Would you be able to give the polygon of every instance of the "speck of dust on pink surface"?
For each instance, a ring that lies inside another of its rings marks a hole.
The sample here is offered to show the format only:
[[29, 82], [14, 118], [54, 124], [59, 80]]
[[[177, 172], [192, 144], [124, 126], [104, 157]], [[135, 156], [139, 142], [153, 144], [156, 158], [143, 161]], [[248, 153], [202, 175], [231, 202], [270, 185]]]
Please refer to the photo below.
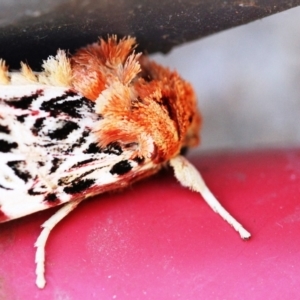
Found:
[[299, 285], [300, 279], [300, 241], [298, 237], [300, 230], [300, 149], [223, 152], [203, 154], [188, 157], [202, 174], [207, 184], [226, 209], [242, 223], [252, 234], [250, 241], [242, 241], [236, 232], [207, 206], [199, 195], [180, 186], [170, 171], [164, 171], [121, 192], [100, 195], [83, 203], [53, 230], [46, 248], [46, 274], [47, 284], [43, 291], [35, 287], [34, 243], [40, 231], [39, 227], [56, 209], [52, 209], [0, 225], [0, 299], [12, 300], [17, 299], [201, 299], [295, 299], [300, 297]]

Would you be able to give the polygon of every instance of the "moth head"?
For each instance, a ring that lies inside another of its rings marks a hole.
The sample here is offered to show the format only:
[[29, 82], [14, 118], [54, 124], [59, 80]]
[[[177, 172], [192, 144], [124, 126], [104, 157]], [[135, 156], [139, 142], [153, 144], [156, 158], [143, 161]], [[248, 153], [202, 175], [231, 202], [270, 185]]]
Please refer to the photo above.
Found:
[[[142, 99], [149, 99], [159, 105], [159, 119], [164, 120], [158, 130], [162, 131], [167, 130], [164, 139], [160, 141], [161, 149], [168, 148], [167, 153], [164, 151], [163, 156], [168, 159], [178, 154], [182, 148], [189, 148], [198, 145], [200, 140], [199, 136], [201, 123], [201, 117], [197, 107], [197, 102], [195, 93], [191, 85], [179, 76], [176, 71], [172, 71], [150, 60], [145, 56], [140, 57], [141, 69], [140, 79], [135, 82], [135, 87], [139, 95]], [[163, 148], [163, 143], [168, 144]]]
[[144, 55], [134, 53], [135, 40], [129, 37], [119, 40], [114, 36], [105, 41], [101, 39], [99, 43], [90, 45], [80, 50], [71, 60], [74, 80], [73, 81], [74, 88], [88, 98], [96, 102], [96, 112], [103, 117], [95, 126], [94, 130], [98, 137], [99, 146], [104, 147], [113, 142], [117, 142], [124, 147], [131, 147], [133, 155], [141, 159], [148, 158], [157, 163], [166, 161], [180, 153], [181, 149], [196, 146], [199, 141], [199, 131], [201, 119], [197, 109], [195, 94], [190, 84], [183, 80], [178, 74], [151, 61]]

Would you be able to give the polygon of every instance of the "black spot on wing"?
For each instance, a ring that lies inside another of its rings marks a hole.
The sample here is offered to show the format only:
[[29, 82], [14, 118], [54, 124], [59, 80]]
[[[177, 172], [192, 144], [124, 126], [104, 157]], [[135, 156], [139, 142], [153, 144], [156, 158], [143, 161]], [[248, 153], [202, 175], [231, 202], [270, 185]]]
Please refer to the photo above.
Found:
[[37, 118], [32, 128], [31, 127], [31, 131], [35, 136], [39, 134], [38, 133], [43, 127], [43, 125], [45, 118]]
[[28, 115], [29, 114], [23, 114], [25, 115], [20, 115], [16, 116], [17, 121], [21, 122], [19, 123], [24, 123], [25, 119]]
[[73, 97], [78, 95], [77, 93], [71, 90], [69, 90], [65, 92], [62, 96], [58, 96], [58, 97], [51, 99], [54, 101], [59, 101], [67, 99], [69, 97]]
[[34, 191], [34, 188], [30, 188], [28, 191], [28, 194], [32, 196], [34, 196], [44, 194], [44, 192], [40, 191]]
[[95, 179], [84, 179], [82, 180], [78, 180], [72, 183], [71, 185], [64, 188], [64, 192], [68, 194], [74, 194], [79, 193], [83, 191], [84, 191], [90, 187], [95, 183]]
[[45, 166], [45, 162], [43, 161], [37, 161], [38, 165], [41, 167]]
[[91, 131], [86, 130], [85, 129], [82, 133], [81, 137], [77, 139], [67, 151], [69, 152], [73, 152], [76, 147], [80, 147], [84, 144], [86, 143], [86, 137], [89, 136], [90, 132]]
[[83, 178], [99, 169], [104, 168], [102, 167], [98, 168], [97, 168], [86, 171], [88, 172], [83, 173], [78, 177], [74, 179], [74, 177], [72, 176], [67, 176], [61, 177], [58, 181], [58, 185], [60, 186], [74, 184], [72, 183], [76, 184], [81, 181], [85, 180]]
[[11, 190], [13, 189], [5, 187], [4, 186], [0, 184], [0, 189]]
[[102, 148], [103, 153], [108, 154], [110, 154], [121, 155], [122, 153], [123, 152], [121, 147], [119, 143], [117, 142], [113, 142], [109, 144], [103, 149]]
[[100, 148], [97, 144], [98, 143], [91, 143], [86, 150], [83, 151], [83, 153], [88, 154], [93, 154], [100, 153], [102, 152]]
[[17, 148], [18, 146], [19, 145], [15, 142], [11, 142], [13, 143], [4, 140], [0, 140], [0, 152], [7, 153], [11, 152], [11, 150]]
[[43, 95], [43, 91], [41, 90], [37, 90], [36, 92], [31, 95], [27, 96], [24, 96], [19, 98], [15, 97], [5, 101], [8, 105], [17, 109], [24, 109], [24, 110], [29, 108], [34, 100], [36, 100], [39, 96]]
[[50, 193], [45, 196], [45, 201], [50, 202], [50, 203], [57, 202], [58, 198], [57, 200], [57, 197], [55, 193]]
[[111, 168], [110, 173], [113, 174], [122, 175], [128, 172], [133, 168], [127, 160], [124, 160], [117, 163]]
[[89, 158], [91, 159], [87, 159], [79, 162], [73, 165], [70, 169], [77, 168], [90, 163], [97, 160], [96, 158]]
[[5, 126], [0, 124], [0, 132], [2, 133], [9, 134], [10, 132], [9, 128], [7, 127], [9, 126]]
[[82, 117], [80, 112], [83, 108], [86, 111], [90, 112], [94, 112], [93, 108], [95, 104], [91, 101], [83, 97], [79, 99], [67, 99], [79, 95], [75, 93], [74, 92], [70, 90], [68, 91], [67, 91], [61, 96], [56, 97], [42, 103], [41, 108], [43, 110], [48, 112], [54, 117], [55, 117], [60, 114], [65, 114], [71, 116], [69, 117], [78, 118]]
[[89, 154], [103, 153], [108, 154], [120, 155], [124, 152], [123, 151], [119, 143], [117, 142], [113, 142], [109, 144], [104, 148], [100, 148], [97, 144], [97, 143], [90, 143], [87, 149], [83, 151], [84, 153]]
[[67, 138], [70, 133], [75, 130], [79, 128], [79, 126], [77, 123], [70, 121], [62, 121], [63, 126], [53, 131], [48, 132], [48, 136], [52, 139], [62, 140]]
[[50, 173], [53, 173], [58, 169], [60, 165], [63, 161], [63, 159], [60, 159], [56, 157], [54, 157], [51, 162], [52, 166], [51, 165]]
[[16, 176], [17, 176], [25, 182], [28, 182], [29, 179], [32, 178], [29, 172], [25, 170], [26, 165], [24, 161], [11, 161], [6, 164], [14, 171], [14, 172]]

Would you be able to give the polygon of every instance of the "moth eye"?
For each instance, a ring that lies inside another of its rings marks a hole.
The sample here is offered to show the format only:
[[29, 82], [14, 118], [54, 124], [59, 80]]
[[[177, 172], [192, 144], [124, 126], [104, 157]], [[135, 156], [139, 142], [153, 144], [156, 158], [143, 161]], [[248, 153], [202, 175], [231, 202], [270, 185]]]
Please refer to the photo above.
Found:
[[190, 116], [188, 120], [190, 124], [191, 124], [193, 120], [193, 116]]
[[188, 151], [189, 150], [187, 146], [183, 146], [180, 150], [180, 155], [186, 155]]

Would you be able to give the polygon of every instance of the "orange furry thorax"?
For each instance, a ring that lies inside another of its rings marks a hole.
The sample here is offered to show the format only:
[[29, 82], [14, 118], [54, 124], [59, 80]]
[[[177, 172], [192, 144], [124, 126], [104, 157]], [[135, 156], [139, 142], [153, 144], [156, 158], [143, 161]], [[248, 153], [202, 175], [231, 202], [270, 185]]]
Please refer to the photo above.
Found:
[[100, 39], [99, 43], [95, 43], [81, 49], [71, 58], [72, 76], [72, 85], [75, 90], [81, 93], [87, 98], [96, 102], [96, 112], [105, 117], [101, 124], [101, 130], [96, 126], [95, 130], [99, 136], [100, 146], [106, 146], [110, 143], [116, 141], [124, 145], [136, 145], [135, 154], [140, 158], [150, 158], [157, 163], [166, 161], [177, 155], [183, 147], [191, 147], [197, 145], [199, 141], [199, 130], [201, 118], [197, 110], [195, 94], [190, 84], [181, 79], [178, 74], [151, 61], [145, 56], [140, 53], [136, 54], [134, 50], [136, 43], [134, 38], [129, 37], [118, 40], [116, 36], [112, 36], [106, 41]]

